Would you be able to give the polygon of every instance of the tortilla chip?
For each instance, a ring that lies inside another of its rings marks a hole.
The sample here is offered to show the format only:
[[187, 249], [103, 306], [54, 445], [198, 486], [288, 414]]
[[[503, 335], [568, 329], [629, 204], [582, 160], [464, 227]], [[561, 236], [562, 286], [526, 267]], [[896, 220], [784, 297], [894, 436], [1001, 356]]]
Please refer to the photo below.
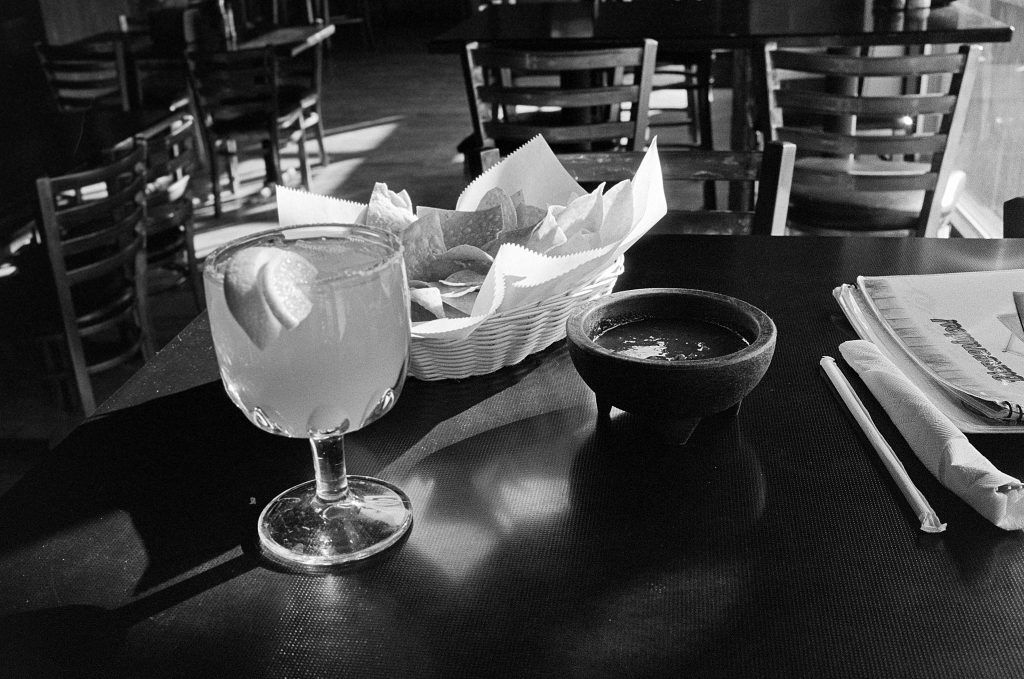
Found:
[[[483, 282], [486, 277], [486, 272], [483, 273], [469, 269], [462, 269], [454, 273], [439, 281], [441, 284], [458, 288], [478, 288]], [[462, 292], [451, 296], [461, 296]]]
[[482, 249], [492, 257], [496, 256], [498, 250], [502, 244], [509, 243], [516, 244], [527, 247], [531, 240], [534, 231], [537, 225], [515, 229], [511, 231], [500, 233], [497, 238], [485, 245]]
[[366, 214], [366, 225], [381, 228], [396, 233], [401, 233], [416, 219], [411, 200], [406, 191], [396, 193], [388, 189], [386, 184], [379, 182], [375, 184], [368, 203]]
[[546, 215], [546, 210], [540, 207], [526, 204], [522, 191], [518, 191], [510, 197], [516, 212], [517, 218], [517, 230], [527, 229], [531, 229], [537, 225]]
[[500, 207], [502, 212], [502, 231], [516, 228], [518, 222], [517, 211], [513, 201], [505, 191], [499, 187], [495, 187], [485, 194], [477, 207], [477, 211], [482, 211], [490, 209], [496, 206]]
[[446, 251], [438, 217], [435, 213], [428, 213], [413, 221], [402, 233], [402, 238], [407, 275], [409, 279], [423, 281], [436, 280], [452, 272], [447, 270], [452, 266], [450, 262], [446, 263], [445, 271], [439, 275], [435, 275], [438, 261], [443, 261], [442, 256]]
[[463, 268], [486, 274], [493, 262], [493, 257], [483, 250], [475, 246], [469, 245], [458, 245], [445, 252], [443, 256], [446, 260], [459, 264]]
[[500, 204], [484, 210], [468, 212], [426, 207], [419, 207], [420, 216], [429, 213], [437, 215], [445, 243], [450, 247], [457, 245], [465, 244], [482, 247], [493, 239], [503, 230], [505, 217], [503, 208]]
[[440, 290], [432, 286], [410, 286], [411, 311], [412, 321], [432, 320], [446, 317]]

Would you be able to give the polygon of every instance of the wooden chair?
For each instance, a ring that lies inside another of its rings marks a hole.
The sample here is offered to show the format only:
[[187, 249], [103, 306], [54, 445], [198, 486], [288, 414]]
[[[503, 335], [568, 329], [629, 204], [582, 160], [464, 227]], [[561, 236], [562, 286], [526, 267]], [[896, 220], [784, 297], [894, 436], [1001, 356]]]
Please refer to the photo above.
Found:
[[239, 140], [258, 138], [262, 145], [268, 183], [276, 184], [282, 182], [281, 147], [286, 141], [297, 144], [302, 187], [310, 189], [310, 172], [305, 143], [305, 122], [302, 100], [292, 92], [282, 91], [280, 66], [272, 48], [241, 50], [209, 53], [193, 52], [188, 57], [192, 95], [201, 119], [204, 141], [209, 153], [210, 182], [214, 198], [215, 216], [222, 215], [221, 177], [221, 158], [226, 158], [231, 193], [238, 194], [238, 175], [237, 160]]
[[303, 111], [303, 125], [306, 130], [312, 130], [317, 143], [321, 165], [326, 167], [330, 162], [325, 140], [326, 135], [321, 105], [322, 101], [323, 43], [320, 42], [296, 55], [280, 62], [281, 74], [281, 98], [286, 101], [299, 101]]
[[36, 185], [43, 245], [23, 247], [14, 258], [15, 274], [0, 279], [0, 298], [3, 302], [3, 335], [6, 342], [35, 344], [42, 339], [46, 375], [62, 388], [73, 385], [72, 393], [62, 392], [74, 405], [74, 409], [88, 415], [96, 408], [91, 375], [153, 355], [146, 294], [146, 247], [144, 191], [146, 181], [145, 144], [138, 144], [132, 151], [112, 163], [69, 175], [39, 178]]
[[[666, 149], [658, 149], [669, 207], [675, 223], [686, 222], [685, 233], [725, 235], [783, 235], [785, 231], [791, 181], [796, 150], [792, 143], [768, 142], [763, 152], [749, 152]], [[558, 158], [569, 173], [587, 189], [602, 182], [611, 183], [633, 178], [644, 156], [644, 152], [591, 152], [558, 154]], [[674, 187], [686, 184], [693, 186], [709, 182], [744, 182], [756, 186], [756, 200], [753, 211], [734, 211], [694, 209], [693, 205], [703, 205], [702, 198], [693, 194], [687, 206], [672, 196]], [[487, 149], [481, 153], [481, 165], [485, 170], [500, 161], [498, 149]]]
[[657, 41], [646, 40], [634, 47], [549, 51], [468, 44], [463, 54], [463, 70], [477, 148], [495, 147], [507, 154], [539, 133], [555, 151], [626, 150], [638, 151], [644, 147], [648, 120], [648, 106], [657, 51]]
[[38, 58], [57, 108], [62, 113], [77, 113], [101, 108], [129, 111], [131, 107], [130, 89], [128, 85], [124, 46], [121, 41], [114, 40], [109, 42], [91, 42], [73, 45], [59, 46], [36, 43], [35, 47]]
[[858, 234], [935, 236], [942, 222], [941, 205], [954, 202], [944, 196], [954, 170], [949, 162], [961, 136], [980, 48], [965, 46], [955, 53], [879, 55], [862, 49], [844, 53], [778, 49], [769, 44], [764, 51], [763, 99], [768, 105], [761, 125], [767, 138], [796, 143], [797, 151], [789, 216], [791, 230], [800, 233], [853, 235]]

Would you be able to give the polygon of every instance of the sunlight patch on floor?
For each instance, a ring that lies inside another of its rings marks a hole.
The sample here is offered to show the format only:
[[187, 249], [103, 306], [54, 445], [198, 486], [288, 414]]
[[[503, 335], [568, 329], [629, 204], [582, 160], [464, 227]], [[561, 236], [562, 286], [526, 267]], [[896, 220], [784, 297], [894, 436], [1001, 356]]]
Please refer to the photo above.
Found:
[[361, 165], [366, 161], [363, 157], [344, 160], [334, 160], [330, 166], [321, 169], [315, 173], [311, 189], [316, 194], [337, 196], [341, 189], [352, 175], [356, 173]]

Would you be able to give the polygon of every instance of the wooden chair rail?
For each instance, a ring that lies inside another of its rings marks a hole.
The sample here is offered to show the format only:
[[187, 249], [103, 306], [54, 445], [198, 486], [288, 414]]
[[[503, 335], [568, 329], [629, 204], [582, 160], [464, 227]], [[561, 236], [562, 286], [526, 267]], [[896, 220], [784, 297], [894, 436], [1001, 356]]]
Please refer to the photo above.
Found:
[[481, 67], [556, 73], [577, 70], [584, 71], [622, 67], [631, 67], [640, 64], [644, 55], [644, 48], [623, 47], [625, 48], [610, 49], [551, 51], [519, 50], [500, 48], [490, 48], [479, 52], [474, 62]]
[[801, 152], [818, 152], [857, 155], [888, 155], [892, 154], [903, 155], [929, 154], [941, 151], [947, 144], [947, 134], [925, 135], [853, 135], [794, 128], [780, 127], [777, 131], [777, 139], [794, 143]]
[[637, 100], [640, 94], [639, 87], [626, 85], [605, 87], [565, 90], [553, 95], [550, 89], [534, 88], [503, 88], [486, 86], [478, 88], [478, 95], [481, 101], [492, 104], [505, 105], [580, 107], [617, 104]]
[[797, 70], [801, 72], [851, 77], [892, 76], [903, 77], [942, 73], [961, 73], [966, 65], [966, 57], [961, 53], [921, 55], [863, 57], [822, 53], [789, 51], [780, 49], [774, 51], [773, 61], [776, 68]]
[[780, 89], [776, 94], [776, 104], [783, 108], [788, 108], [805, 112], [832, 115], [851, 115], [877, 117], [892, 117], [908, 115], [941, 114], [951, 113], [956, 105], [957, 97], [943, 94], [918, 94], [872, 97], [826, 93], [809, 91]]

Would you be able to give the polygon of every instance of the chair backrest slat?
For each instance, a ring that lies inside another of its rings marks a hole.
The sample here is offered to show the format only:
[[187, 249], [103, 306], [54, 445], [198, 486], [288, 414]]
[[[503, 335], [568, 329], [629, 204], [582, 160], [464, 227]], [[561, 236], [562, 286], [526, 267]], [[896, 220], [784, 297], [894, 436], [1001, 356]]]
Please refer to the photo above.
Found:
[[777, 131], [777, 139], [794, 143], [802, 152], [818, 152], [839, 154], [868, 155], [884, 155], [888, 154], [905, 155], [930, 154], [940, 151], [946, 147], [948, 136], [943, 134], [925, 135], [886, 136], [868, 135], [851, 135], [798, 128], [779, 127]]
[[469, 43], [463, 54], [463, 69], [477, 149], [495, 145], [506, 153], [539, 133], [558, 151], [622, 149], [638, 151], [644, 147], [650, 95], [657, 52], [657, 41], [647, 40], [636, 46], [579, 50], [541, 50], [508, 48]]
[[38, 58], [58, 110], [66, 113], [83, 111], [96, 108], [109, 108], [130, 111], [132, 98], [128, 87], [124, 44], [117, 40], [70, 46], [56, 46], [39, 43], [35, 45]]
[[128, 183], [122, 184], [118, 181], [113, 180], [98, 191], [103, 193], [102, 197], [88, 198], [79, 202], [61, 200], [61, 208], [60, 221], [63, 233], [73, 234], [82, 227], [106, 219], [111, 215], [119, 214], [129, 202], [133, 196], [141, 195], [145, 186], [145, 176], [132, 178]]
[[272, 48], [263, 48], [212, 53], [193, 53], [189, 55], [189, 64], [192, 87], [200, 111], [216, 120], [236, 118], [247, 114], [265, 114], [276, 115], [277, 105], [277, 93], [280, 85], [278, 64]]
[[965, 55], [960, 53], [919, 55], [913, 54], [894, 56], [876, 56], [867, 60], [859, 56], [778, 49], [773, 52], [773, 63], [775, 68], [800, 71], [806, 73], [851, 77], [896, 76], [903, 77], [947, 73], [961, 73], [966, 65]]
[[957, 100], [957, 96], [929, 94], [867, 97], [831, 94], [812, 91], [780, 90], [776, 95], [776, 105], [784, 109], [792, 109], [810, 113], [818, 113], [835, 116], [842, 115], [856, 115], [878, 117], [895, 117], [903, 115], [947, 114], [952, 112]]
[[67, 269], [68, 282], [73, 287], [101, 277], [133, 264], [136, 253], [145, 247], [145, 235], [139, 230], [135, 230], [130, 241], [118, 249], [91, 259], [87, 262]]
[[553, 93], [549, 89], [535, 88], [526, 88], [508, 89], [493, 87], [482, 87], [477, 90], [481, 102], [506, 106], [520, 105], [533, 106], [555, 106], [565, 108], [609, 105], [636, 100], [639, 95], [639, 86], [613, 86], [601, 88], [588, 88], [577, 90], [563, 90]]
[[628, 136], [634, 129], [630, 123], [614, 123], [590, 124], [586, 125], [549, 127], [537, 125], [505, 124], [499, 125], [487, 122], [484, 126], [485, 131], [493, 138], [496, 132], [509, 135], [509, 138], [528, 140], [538, 135], [543, 136], [549, 144], [585, 143], [596, 138], [611, 139]]

